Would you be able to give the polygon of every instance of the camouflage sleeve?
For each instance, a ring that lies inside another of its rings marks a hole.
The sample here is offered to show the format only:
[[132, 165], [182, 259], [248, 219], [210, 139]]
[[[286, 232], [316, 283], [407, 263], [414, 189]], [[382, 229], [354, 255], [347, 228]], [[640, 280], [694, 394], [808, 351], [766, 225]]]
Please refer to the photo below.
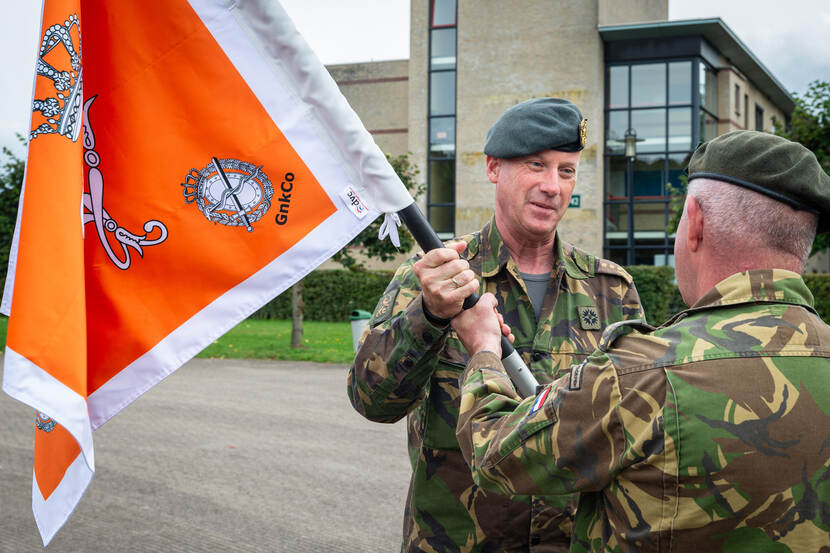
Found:
[[354, 408], [365, 417], [376, 422], [394, 422], [404, 417], [424, 396], [431, 375], [437, 363], [437, 353], [444, 343], [450, 327], [439, 328], [433, 325], [424, 316], [419, 282], [412, 269], [415, 257], [399, 268], [380, 300], [364, 333], [348, 376], [347, 389], [350, 400]]
[[641, 301], [635, 284], [632, 279], [622, 298], [622, 310], [623, 318], [627, 320], [635, 319], [639, 319], [646, 323], [646, 315], [641, 303]]
[[[496, 354], [480, 351], [472, 357], [464, 374], [457, 436], [465, 458], [472, 469], [475, 482], [484, 488], [511, 494], [553, 495], [602, 489], [628, 461], [623, 457], [642, 447], [632, 442], [626, 450], [625, 430], [620, 417], [620, 393], [614, 368], [605, 356], [595, 354], [580, 365], [574, 366], [569, 374], [544, 387], [537, 396], [521, 400], [516, 394]], [[649, 438], [643, 435], [631, 441]]]

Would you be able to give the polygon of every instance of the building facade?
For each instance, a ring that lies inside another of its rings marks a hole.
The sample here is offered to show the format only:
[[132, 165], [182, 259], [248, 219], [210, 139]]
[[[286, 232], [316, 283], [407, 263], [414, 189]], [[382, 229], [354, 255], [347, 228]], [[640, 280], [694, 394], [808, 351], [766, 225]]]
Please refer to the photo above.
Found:
[[410, 152], [427, 190], [419, 202], [434, 228], [445, 238], [478, 230], [493, 215], [494, 185], [486, 178], [483, 145], [487, 131], [506, 108], [535, 96], [564, 97], [579, 106], [588, 121], [588, 143], [581, 157], [577, 187], [569, 209], [560, 226], [564, 238], [586, 250], [624, 264], [672, 265], [673, 235], [668, 233], [670, 186], [681, 187], [687, 161], [699, 142], [734, 129], [773, 130], [774, 124], [785, 124], [795, 105], [787, 91], [720, 19], [668, 21], [668, 0], [478, 0], [411, 0], [410, 60], [328, 66], [331, 74], [382, 150], [394, 155]]

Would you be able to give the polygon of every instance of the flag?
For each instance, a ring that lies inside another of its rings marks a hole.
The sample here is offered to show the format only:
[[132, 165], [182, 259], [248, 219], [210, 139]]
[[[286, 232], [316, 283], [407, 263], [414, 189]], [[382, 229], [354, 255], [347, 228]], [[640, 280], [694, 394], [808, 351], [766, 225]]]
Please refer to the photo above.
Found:
[[336, 86], [276, 1], [170, 0], [149, 7], [144, 1], [45, 0], [35, 79], [28, 158], [2, 309], [10, 317], [4, 363], [3, 390], [36, 409], [32, 509], [45, 545], [73, 512], [94, 473], [93, 431], [221, 335], [339, 250], [381, 213], [395, 213], [413, 201]]

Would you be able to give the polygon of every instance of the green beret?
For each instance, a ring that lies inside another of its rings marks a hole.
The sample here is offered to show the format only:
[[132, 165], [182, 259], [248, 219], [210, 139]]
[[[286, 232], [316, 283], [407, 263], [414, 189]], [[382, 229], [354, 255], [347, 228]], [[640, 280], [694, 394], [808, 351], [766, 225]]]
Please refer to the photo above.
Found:
[[801, 144], [767, 133], [749, 130], [728, 132], [700, 145], [693, 154], [688, 167], [689, 181], [698, 178], [705, 178], [723, 181], [759, 192], [799, 210], [806, 210], [819, 216], [819, 232], [830, 232], [830, 177], [822, 168], [813, 153]]
[[564, 99], [544, 97], [528, 100], [513, 106], [505, 111], [488, 132], [484, 147], [484, 153], [489, 156], [506, 159], [524, 156], [550, 149], [571, 152], [577, 152], [583, 150], [587, 137], [586, 121], [577, 107], [572, 103]]

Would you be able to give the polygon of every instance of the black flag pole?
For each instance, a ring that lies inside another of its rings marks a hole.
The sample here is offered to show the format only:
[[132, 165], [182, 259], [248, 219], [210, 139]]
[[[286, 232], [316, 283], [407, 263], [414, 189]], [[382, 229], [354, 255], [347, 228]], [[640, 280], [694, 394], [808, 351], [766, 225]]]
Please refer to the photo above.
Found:
[[[538, 383], [506, 336], [501, 336], [502, 362], [518, 393], [524, 397], [536, 395]], [[430, 225], [415, 202], [398, 212], [399, 216], [424, 252], [445, 246]], [[474, 293], [465, 299], [463, 308], [468, 309], [474, 306], [480, 297]]]

